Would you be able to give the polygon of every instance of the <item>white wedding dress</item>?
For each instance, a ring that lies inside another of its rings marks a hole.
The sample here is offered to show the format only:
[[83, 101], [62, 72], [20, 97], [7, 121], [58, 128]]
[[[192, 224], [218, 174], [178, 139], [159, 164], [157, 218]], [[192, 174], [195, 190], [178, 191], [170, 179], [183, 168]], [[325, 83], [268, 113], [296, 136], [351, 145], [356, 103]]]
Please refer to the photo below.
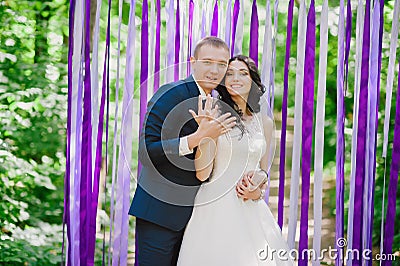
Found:
[[212, 174], [209, 182], [203, 184], [200, 188], [196, 197], [193, 213], [185, 231], [177, 265], [184, 266], [225, 266], [280, 265], [294, 265], [289, 258], [288, 247], [274, 218], [268, 206], [263, 200], [257, 201], [248, 200], [244, 201], [237, 197], [235, 187], [243, 174], [251, 170], [259, 169], [259, 162], [266, 149], [266, 144], [259, 114], [249, 121], [245, 122], [245, 131], [244, 135], [236, 126], [229, 134], [222, 135], [218, 138], [216, 155]]

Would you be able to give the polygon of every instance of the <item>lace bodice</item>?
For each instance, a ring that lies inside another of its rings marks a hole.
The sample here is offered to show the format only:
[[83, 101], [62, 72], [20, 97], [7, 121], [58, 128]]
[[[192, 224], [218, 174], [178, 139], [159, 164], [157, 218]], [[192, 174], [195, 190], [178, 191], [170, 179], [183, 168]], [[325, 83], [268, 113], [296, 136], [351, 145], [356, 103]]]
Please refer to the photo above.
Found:
[[228, 133], [219, 137], [218, 139], [217, 148], [211, 180], [216, 178], [232, 170], [237, 174], [252, 170], [259, 169], [259, 163], [261, 158], [264, 154], [266, 149], [266, 143], [263, 131], [262, 121], [260, 115], [254, 115], [249, 121], [243, 121], [245, 128], [243, 134], [238, 127], [236, 127]]

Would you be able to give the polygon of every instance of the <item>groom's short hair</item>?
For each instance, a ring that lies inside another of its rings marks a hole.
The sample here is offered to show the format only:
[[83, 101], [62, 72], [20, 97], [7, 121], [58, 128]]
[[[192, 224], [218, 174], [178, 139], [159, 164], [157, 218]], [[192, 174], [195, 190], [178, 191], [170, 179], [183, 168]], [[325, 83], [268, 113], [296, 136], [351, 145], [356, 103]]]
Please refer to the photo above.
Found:
[[200, 40], [197, 44], [194, 50], [194, 57], [198, 57], [197, 56], [202, 46], [208, 45], [217, 48], [222, 48], [228, 51], [229, 53], [229, 48], [227, 44], [221, 39], [217, 37], [212, 36], [208, 36]]

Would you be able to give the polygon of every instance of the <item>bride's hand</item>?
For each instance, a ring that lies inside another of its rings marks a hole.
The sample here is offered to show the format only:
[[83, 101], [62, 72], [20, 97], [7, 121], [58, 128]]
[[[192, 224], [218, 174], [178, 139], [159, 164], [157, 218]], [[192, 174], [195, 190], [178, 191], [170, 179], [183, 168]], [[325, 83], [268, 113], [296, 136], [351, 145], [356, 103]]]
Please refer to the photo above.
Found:
[[254, 187], [254, 185], [251, 179], [251, 173], [246, 173], [238, 183], [236, 186], [236, 190], [238, 197], [243, 199], [246, 200], [250, 199], [253, 200], [260, 198], [261, 191], [259, 188], [255, 189], [250, 189]]

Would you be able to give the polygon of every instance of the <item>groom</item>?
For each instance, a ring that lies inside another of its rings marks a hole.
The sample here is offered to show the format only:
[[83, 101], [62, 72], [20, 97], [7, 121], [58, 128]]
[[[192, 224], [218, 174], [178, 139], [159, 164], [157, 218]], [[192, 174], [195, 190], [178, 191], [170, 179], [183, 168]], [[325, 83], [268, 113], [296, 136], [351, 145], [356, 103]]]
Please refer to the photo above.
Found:
[[216, 138], [224, 132], [223, 127], [232, 127], [232, 117], [228, 118], [229, 114], [222, 115], [220, 124], [203, 118], [199, 126], [189, 112], [189, 108], [197, 112], [199, 95], [209, 95], [214, 88], [220, 83], [226, 72], [230, 55], [228, 45], [217, 37], [206, 37], [198, 43], [191, 58], [192, 75], [184, 80], [162, 86], [149, 102], [145, 121], [139, 142], [139, 160], [143, 166], [138, 181], [138, 185], [128, 214], [136, 216], [136, 240], [137, 250], [136, 259], [139, 265], [159, 266], [168, 265], [176, 265], [184, 230], [191, 216], [195, 196], [201, 183], [196, 177], [194, 158], [196, 149], [202, 138]]

